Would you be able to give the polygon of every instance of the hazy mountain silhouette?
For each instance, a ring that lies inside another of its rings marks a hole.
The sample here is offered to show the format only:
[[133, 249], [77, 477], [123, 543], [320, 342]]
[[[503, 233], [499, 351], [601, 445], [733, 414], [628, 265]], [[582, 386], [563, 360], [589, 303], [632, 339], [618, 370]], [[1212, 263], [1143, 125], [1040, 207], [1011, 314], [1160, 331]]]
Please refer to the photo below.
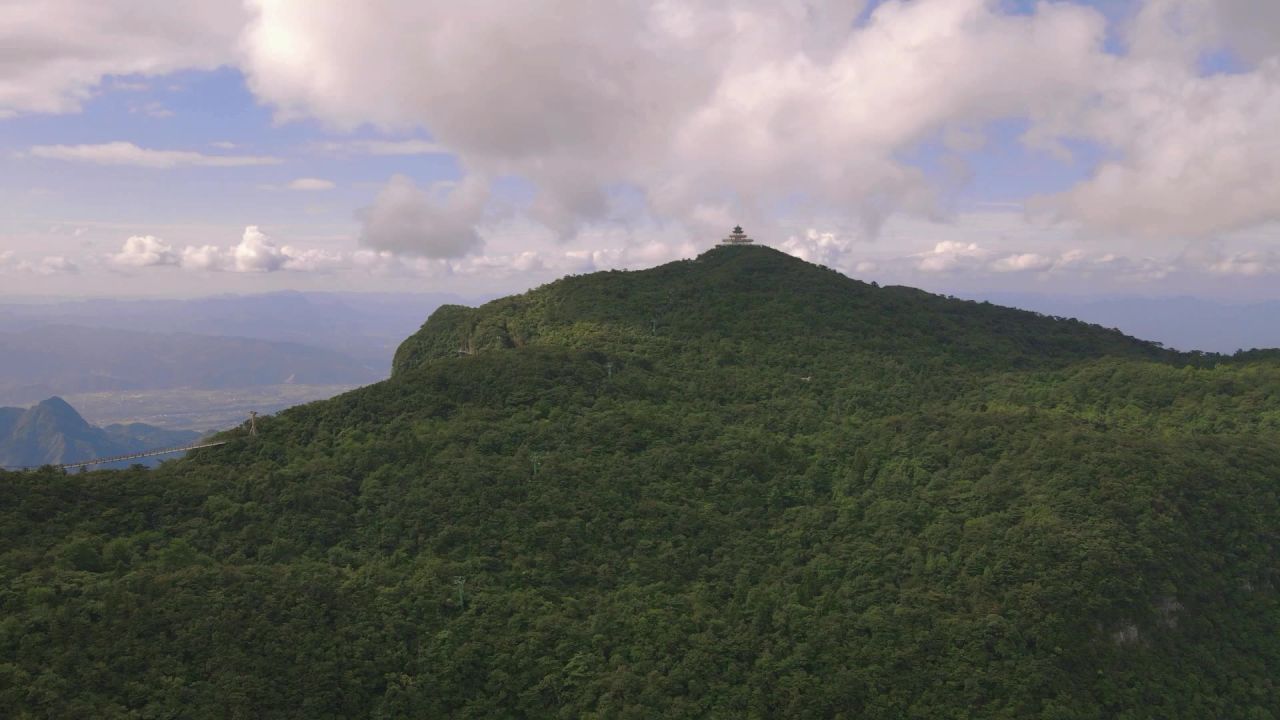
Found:
[[146, 450], [178, 446], [199, 438], [199, 433], [188, 431], [170, 431], [139, 423], [113, 425], [101, 428], [90, 425], [68, 404], [59, 397], [51, 397], [30, 408], [0, 407], [0, 466], [18, 467], [65, 463], [124, 454]]

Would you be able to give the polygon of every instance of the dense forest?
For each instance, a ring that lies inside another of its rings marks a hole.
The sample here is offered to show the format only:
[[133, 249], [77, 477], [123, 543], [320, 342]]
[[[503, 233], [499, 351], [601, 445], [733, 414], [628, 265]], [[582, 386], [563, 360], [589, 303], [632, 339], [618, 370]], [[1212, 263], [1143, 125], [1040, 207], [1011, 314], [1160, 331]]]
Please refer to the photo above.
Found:
[[1280, 718], [1280, 357], [1276, 353], [1182, 354], [1080, 322], [859, 282], [764, 247], [726, 247], [646, 271], [575, 276], [476, 308], [443, 306], [398, 350], [392, 379], [325, 401], [295, 408], [226, 435], [232, 442], [150, 470], [0, 473], [0, 713], [8, 717], [897, 718]]

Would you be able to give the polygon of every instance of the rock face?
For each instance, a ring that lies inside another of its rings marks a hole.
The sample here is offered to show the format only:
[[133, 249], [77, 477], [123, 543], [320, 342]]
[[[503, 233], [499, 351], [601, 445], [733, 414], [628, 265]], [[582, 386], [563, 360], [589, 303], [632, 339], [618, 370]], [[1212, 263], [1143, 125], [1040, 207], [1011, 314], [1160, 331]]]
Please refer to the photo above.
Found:
[[51, 397], [28, 409], [8, 407], [0, 409], [0, 467], [24, 467], [66, 463], [177, 445], [197, 438], [199, 433], [188, 431], [170, 431], [139, 423], [98, 428], [85, 421], [74, 408], [59, 397]]

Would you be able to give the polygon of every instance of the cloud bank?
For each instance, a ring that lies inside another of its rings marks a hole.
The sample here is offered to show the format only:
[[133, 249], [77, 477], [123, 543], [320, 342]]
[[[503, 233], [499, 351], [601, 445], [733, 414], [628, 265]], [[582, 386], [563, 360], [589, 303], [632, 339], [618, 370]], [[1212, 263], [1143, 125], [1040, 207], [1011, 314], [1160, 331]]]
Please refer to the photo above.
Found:
[[[1032, 209], [1096, 237], [1213, 245], [1224, 235], [1280, 220], [1280, 4], [1241, 0], [1140, 0], [1131, 17], [1112, 22], [1092, 6], [1077, 2], [1008, 3], [997, 0], [776, 1], [565, 0], [528, 4], [491, 0], [371, 0], [362, 4], [277, 0], [90, 3], [84, 0], [15, 0], [0, 10], [0, 39], [9, 50], [0, 73], [0, 115], [74, 111], [110, 77], [232, 64], [243, 72], [250, 90], [282, 120], [317, 119], [336, 131], [374, 128], [420, 140], [335, 139], [324, 151], [400, 158], [445, 152], [462, 168], [456, 185], [420, 187], [406, 175], [395, 175], [359, 214], [359, 239], [374, 266], [387, 253], [439, 266], [499, 256], [526, 267], [551, 267], [554, 260], [517, 250], [486, 253], [484, 221], [494, 217], [495, 179], [516, 178], [532, 187], [532, 199], [514, 212], [539, 224], [590, 265], [607, 262], [574, 245], [603, 226], [645, 223], [676, 229], [679, 237], [716, 237], [738, 220], [762, 237], [782, 237], [816, 217], [832, 217], [855, 233], [812, 232], [785, 242], [830, 264], [854, 262], [939, 274], [967, 271], [1013, 276], [1087, 268], [1155, 277], [1166, 270], [1142, 253], [1112, 254], [1076, 247], [1000, 247], [978, 238], [917, 243], [890, 258], [864, 259], [851, 237], [873, 237], [893, 217], [944, 218], [953, 188], [994, 123], [1017, 128], [1026, 149], [1051, 163], [1086, 148], [1087, 172], [1037, 197]], [[235, 247], [204, 246], [165, 253], [143, 244], [122, 249], [116, 264], [144, 263], [244, 272], [334, 267], [355, 257], [310, 255], [246, 233]], [[31, 157], [157, 168], [275, 164], [277, 157], [150, 149], [114, 141], [95, 145], [37, 145]], [[1185, 262], [1224, 276], [1272, 272], [1272, 254], [1256, 247]], [[324, 179], [299, 178], [294, 189], [324, 189]], [[617, 245], [638, 258], [640, 242]]]
[[450, 258], [465, 255], [481, 245], [476, 226], [482, 215], [488, 195], [487, 184], [478, 176], [469, 176], [460, 183], [444, 190], [444, 196], [440, 197], [418, 188], [408, 176], [398, 175], [392, 177], [379, 193], [373, 205], [358, 212], [362, 225], [359, 242], [371, 248], [431, 258]]
[[62, 145], [38, 145], [31, 148], [27, 154], [33, 157], [105, 165], [120, 165], [159, 169], [166, 169], [183, 166], [224, 167], [239, 167], [281, 164], [282, 160], [276, 157], [262, 156], [211, 155], [190, 151], [146, 149], [129, 142], [118, 141], [100, 144]]
[[[1147, 237], [1204, 237], [1280, 218], [1280, 143], [1271, 129], [1280, 124], [1280, 10], [1248, 0], [1147, 0], [1128, 26], [1121, 54], [1106, 49], [1107, 20], [1090, 6], [1040, 2], [1024, 13], [1008, 12], [995, 0], [888, 0], [859, 22], [864, 2], [565, 2], [518, 7], [496, 0], [456, 3], [388, 0], [313, 11], [313, 4], [283, 0], [254, 0], [244, 42], [243, 66], [254, 91], [283, 117], [319, 117], [341, 128], [371, 123], [390, 130], [425, 129], [472, 172], [491, 177], [510, 173], [528, 179], [538, 191], [530, 215], [561, 234], [614, 215], [611, 191], [621, 185], [640, 192], [647, 211], [703, 234], [736, 217], [768, 230], [782, 201], [795, 213], [840, 211], [873, 230], [892, 212], [937, 213], [939, 183], [903, 158], [923, 142], [942, 137], [960, 157], [992, 121], [1014, 119], [1028, 123], [1026, 142], [1048, 152], [1061, 152], [1071, 140], [1095, 143], [1109, 156], [1084, 182], [1040, 200], [1040, 207], [1105, 232]], [[1248, 64], [1247, 72], [1204, 74], [1198, 61], [1218, 49], [1234, 52]]]
[[0, 116], [34, 112], [71, 112], [79, 109], [96, 91], [106, 77], [122, 75], [159, 75], [187, 69], [212, 69], [233, 59], [236, 40], [246, 21], [245, 10], [239, 3], [214, 0], [114, 0], [105, 3], [92, 0], [8, 0], [0, 5], [0, 47], [6, 48], [0, 70]]

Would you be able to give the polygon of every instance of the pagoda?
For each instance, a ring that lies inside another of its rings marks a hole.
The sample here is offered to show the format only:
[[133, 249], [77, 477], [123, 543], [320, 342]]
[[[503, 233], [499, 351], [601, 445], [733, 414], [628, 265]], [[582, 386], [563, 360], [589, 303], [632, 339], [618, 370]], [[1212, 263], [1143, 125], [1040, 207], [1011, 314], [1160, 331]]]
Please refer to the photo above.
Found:
[[735, 226], [731, 234], [721, 241], [721, 245], [739, 245], [750, 244], [754, 241], [745, 234], [741, 226]]

